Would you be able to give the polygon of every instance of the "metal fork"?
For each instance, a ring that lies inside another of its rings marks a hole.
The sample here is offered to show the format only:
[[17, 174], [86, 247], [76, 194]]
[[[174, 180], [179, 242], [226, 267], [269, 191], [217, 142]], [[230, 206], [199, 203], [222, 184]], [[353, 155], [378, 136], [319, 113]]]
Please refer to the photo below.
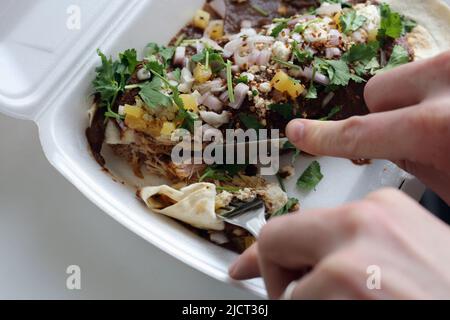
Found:
[[267, 222], [265, 217], [266, 213], [265, 207], [263, 201], [257, 197], [256, 199], [250, 202], [236, 201], [231, 202], [230, 205], [221, 211], [218, 216], [226, 222], [233, 225], [241, 227], [245, 229], [251, 233], [255, 238], [258, 238], [260, 232], [263, 227]]

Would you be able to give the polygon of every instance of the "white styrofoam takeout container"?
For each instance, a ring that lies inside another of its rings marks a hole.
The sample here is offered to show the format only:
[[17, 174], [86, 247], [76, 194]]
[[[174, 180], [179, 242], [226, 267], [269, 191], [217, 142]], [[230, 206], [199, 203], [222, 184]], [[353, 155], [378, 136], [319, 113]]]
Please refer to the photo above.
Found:
[[[88, 124], [87, 111], [91, 103], [91, 85], [99, 59], [96, 53], [96, 48], [113, 55], [128, 48], [144, 48], [148, 42], [167, 43], [191, 18], [196, 10], [203, 5], [204, 0], [4, 0], [0, 9], [0, 111], [14, 117], [34, 121], [39, 128], [40, 139], [46, 156], [53, 166], [70, 181], [87, 197], [116, 220], [151, 243], [189, 265], [221, 281], [232, 282], [227, 275], [228, 266], [237, 255], [200, 238], [168, 218], [151, 213], [136, 199], [133, 185], [158, 184], [162, 180], [150, 177], [143, 181], [137, 180], [130, 172], [127, 166], [107, 154], [107, 160], [113, 172], [128, 184], [117, 183], [102, 170], [90, 154], [84, 132]], [[348, 160], [329, 158], [319, 158], [325, 178], [316, 191], [307, 195], [298, 194], [292, 180], [287, 187], [291, 194], [300, 197], [302, 208], [329, 207], [360, 198], [372, 191], [387, 186], [404, 189], [416, 199], [420, 198], [424, 188], [418, 182], [387, 161], [375, 161], [369, 166], [355, 166]], [[238, 284], [261, 296], [265, 296], [263, 281], [259, 279]], [[81, 13], [81, 26], [79, 30], [67, 27], [72, 18]], [[297, 174], [305, 169], [312, 160], [301, 158], [297, 165]]]

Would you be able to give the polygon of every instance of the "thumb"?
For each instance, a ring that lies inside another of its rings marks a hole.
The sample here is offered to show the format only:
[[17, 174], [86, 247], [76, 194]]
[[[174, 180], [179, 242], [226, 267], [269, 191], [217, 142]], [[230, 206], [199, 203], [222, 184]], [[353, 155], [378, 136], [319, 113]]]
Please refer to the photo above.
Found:
[[418, 147], [423, 145], [423, 135], [417, 133], [417, 113], [409, 107], [392, 111], [351, 118], [340, 121], [319, 121], [298, 119], [290, 122], [286, 130], [287, 135], [290, 140], [298, 149], [314, 155], [331, 156], [353, 159], [387, 159], [391, 160], [408, 159], [415, 160], [415, 156], [419, 153]]

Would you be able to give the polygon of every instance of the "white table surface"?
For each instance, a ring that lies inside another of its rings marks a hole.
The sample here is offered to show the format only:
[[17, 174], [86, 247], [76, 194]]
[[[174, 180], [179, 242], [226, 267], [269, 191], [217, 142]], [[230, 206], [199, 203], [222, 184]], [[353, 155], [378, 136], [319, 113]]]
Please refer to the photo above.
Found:
[[[187, 266], [161, 251], [123, 227], [88, 201], [47, 162], [39, 144], [37, 128], [33, 123], [12, 119], [0, 114], [0, 299], [223, 299], [248, 299], [256, 297], [240, 289], [219, 282]], [[79, 265], [81, 269], [81, 291], [66, 290], [66, 268], [70, 265]]]

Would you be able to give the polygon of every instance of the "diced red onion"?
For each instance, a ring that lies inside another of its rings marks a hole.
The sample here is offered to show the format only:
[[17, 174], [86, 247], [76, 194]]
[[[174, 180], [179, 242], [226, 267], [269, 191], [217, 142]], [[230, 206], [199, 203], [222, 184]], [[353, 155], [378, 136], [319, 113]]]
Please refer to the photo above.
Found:
[[302, 19], [303, 18], [295, 18], [297, 19], [290, 20], [288, 23], [289, 26], [293, 26], [300, 22]]
[[383, 68], [384, 67], [387, 65], [387, 59], [386, 52], [383, 50], [381, 50], [380, 59], [380, 64]]
[[[330, 82], [329, 78], [319, 72], [315, 72], [315, 74], [314, 81], [320, 84], [324, 85], [328, 85]], [[305, 67], [302, 72], [301, 75], [310, 80], [312, 79], [314, 73], [312, 68], [310, 67]]]
[[257, 33], [255, 29], [251, 28], [246, 28], [242, 30], [240, 30], [242, 31], [236, 34], [228, 36], [230, 40], [233, 40], [244, 37], [252, 37], [257, 35]]
[[327, 106], [331, 101], [334, 98], [335, 94], [334, 92], [330, 92], [324, 99], [322, 102], [322, 106], [323, 108]]
[[229, 101], [229, 96], [228, 91], [226, 91], [222, 93], [219, 98], [223, 103], [225, 103]]
[[209, 47], [215, 50], [221, 51], [222, 53], [223, 49], [221, 46], [219, 46], [217, 42], [211, 39], [203, 37], [199, 40], [203, 45], [204, 46], [205, 44]]
[[205, 98], [204, 97], [203, 102], [202, 104], [212, 111], [219, 112], [221, 112], [223, 108], [223, 104], [218, 98], [211, 94], [210, 94]]
[[209, 3], [210, 7], [222, 18], [225, 18], [226, 14], [226, 5], [224, 0], [214, 0]]
[[173, 63], [174, 65], [184, 67], [185, 60], [186, 54], [186, 47], [177, 47], [174, 56]]
[[243, 45], [244, 41], [240, 38], [236, 39], [235, 39], [227, 43], [224, 47], [223, 55], [225, 58], [229, 58]]
[[195, 46], [196, 48], [197, 53], [199, 53], [203, 52], [204, 48], [205, 48], [204, 44], [200, 41], [197, 41]]
[[215, 243], [219, 245], [222, 245], [227, 243], [230, 242], [230, 241], [224, 232], [214, 232], [210, 234], [210, 240]]
[[196, 89], [203, 95], [207, 93], [208, 92], [222, 92], [223, 84], [223, 80], [221, 79], [214, 79], [216, 80], [209, 81], [196, 87], [195, 89]]
[[330, 59], [337, 56], [341, 56], [341, 50], [338, 48], [327, 48], [326, 51], [326, 58], [329, 59]]
[[240, 71], [240, 67], [237, 65], [232, 65], [231, 69], [232, 71], [232, 73], [236, 73]]
[[245, 29], [252, 28], [253, 26], [253, 24], [251, 20], [242, 20], [241, 24], [241, 28]]
[[249, 66], [256, 64], [258, 60], [260, 55], [260, 51], [256, 49], [255, 48], [248, 56], [248, 62]]
[[226, 111], [224, 111], [220, 114], [213, 112], [204, 111], [200, 111], [199, 113], [201, 118], [202, 118], [205, 122], [213, 127], [218, 128], [225, 124], [229, 123], [229, 122], [231, 118], [231, 113]]
[[244, 101], [247, 97], [248, 92], [250, 88], [249, 87], [249, 86], [243, 83], [240, 83], [234, 88], [235, 102], [228, 105], [234, 109], [239, 109], [242, 105]]
[[254, 35], [256, 36], [249, 37], [247, 40], [248, 42], [252, 44], [256, 43], [260, 43], [271, 44], [274, 42], [275, 42], [275, 38], [270, 36], [258, 35]]
[[341, 41], [342, 37], [341, 33], [337, 30], [335, 29], [331, 29], [328, 34], [329, 36], [329, 44], [333, 46], [339, 46], [339, 45]]
[[330, 16], [335, 14], [341, 11], [342, 9], [342, 7], [340, 3], [332, 3], [324, 2], [320, 7], [316, 9], [316, 13], [319, 15], [326, 15]]
[[269, 64], [272, 54], [271, 50], [267, 49], [265, 49], [260, 52], [260, 53], [256, 63], [257, 65], [262, 66]]
[[247, 68], [249, 65], [249, 57], [248, 55], [242, 56], [240, 54], [239, 50], [235, 52], [234, 56], [234, 60], [235, 64], [237, 64], [239, 68]]

